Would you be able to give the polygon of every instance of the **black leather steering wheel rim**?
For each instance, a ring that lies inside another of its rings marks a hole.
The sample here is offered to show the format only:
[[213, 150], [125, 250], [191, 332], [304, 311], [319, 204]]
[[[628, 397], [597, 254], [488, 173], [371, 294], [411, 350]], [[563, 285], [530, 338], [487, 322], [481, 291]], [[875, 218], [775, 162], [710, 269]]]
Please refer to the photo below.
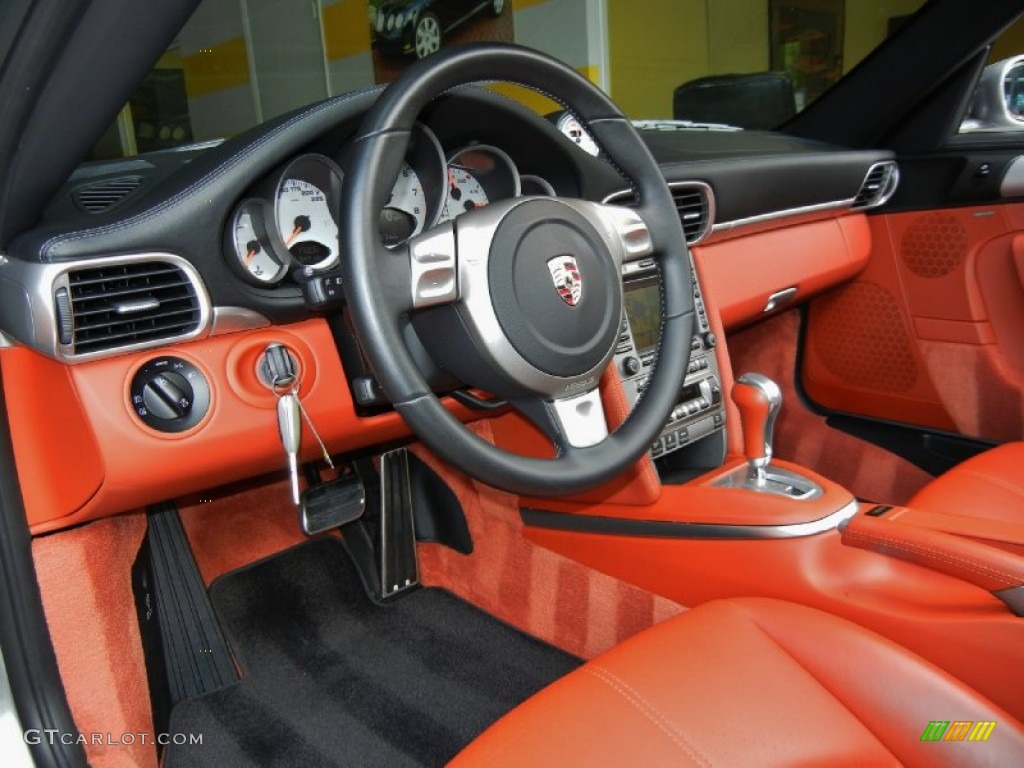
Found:
[[[513, 45], [479, 44], [449, 49], [410, 66], [379, 98], [360, 127], [344, 186], [341, 219], [344, 288], [353, 323], [370, 366], [390, 401], [416, 435], [440, 457], [489, 485], [520, 495], [555, 496], [591, 489], [613, 478], [643, 455], [659, 433], [676, 401], [686, 372], [693, 329], [693, 300], [685, 240], [674, 203], [659, 167], [630, 123], [606, 95], [569, 67], [539, 52]], [[408, 259], [382, 246], [377, 218], [399, 173], [415, 120], [430, 101], [451, 89], [484, 79], [513, 82], [538, 90], [572, 110], [589, 129], [600, 147], [636, 192], [639, 213], [650, 232], [655, 259], [661, 273], [663, 312], [655, 365], [645, 391], [627, 420], [596, 446], [563, 450], [553, 459], [538, 459], [509, 453], [478, 437], [453, 416], [431, 391], [404, 344], [398, 318], [387, 307], [401, 306], [409, 290]]]

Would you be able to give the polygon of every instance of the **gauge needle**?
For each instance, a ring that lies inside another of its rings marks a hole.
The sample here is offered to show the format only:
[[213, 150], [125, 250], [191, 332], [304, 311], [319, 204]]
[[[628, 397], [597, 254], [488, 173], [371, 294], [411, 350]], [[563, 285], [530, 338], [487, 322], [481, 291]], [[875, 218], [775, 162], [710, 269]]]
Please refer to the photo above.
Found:
[[285, 248], [289, 247], [298, 235], [311, 228], [311, 222], [308, 216], [302, 215], [297, 217], [294, 222], [295, 228], [293, 231], [285, 241]]
[[246, 266], [249, 266], [256, 254], [260, 252], [261, 248], [260, 244], [254, 240], [247, 243], [248, 252], [246, 256]]
[[461, 198], [462, 194], [457, 184], [453, 171], [449, 169], [448, 173], [450, 188], [449, 194], [453, 199], [458, 200]]

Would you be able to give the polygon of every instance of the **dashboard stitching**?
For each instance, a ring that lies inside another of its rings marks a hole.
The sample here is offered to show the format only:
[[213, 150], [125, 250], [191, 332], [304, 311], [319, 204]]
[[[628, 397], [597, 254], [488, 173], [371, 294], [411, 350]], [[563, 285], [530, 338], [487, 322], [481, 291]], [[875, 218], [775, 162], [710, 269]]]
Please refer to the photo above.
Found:
[[99, 227], [82, 230], [74, 233], [57, 235], [46, 241], [40, 249], [42, 253], [47, 253], [53, 248], [89, 237], [117, 232], [146, 221], [177, 205], [192, 195], [198, 189], [211, 183], [219, 178], [225, 173], [237, 166], [253, 152], [304, 120], [335, 107], [340, 104], [381, 89], [381, 85], [344, 94], [310, 108], [298, 114], [233, 155], [230, 159], [177, 194], [153, 207], [122, 221]]

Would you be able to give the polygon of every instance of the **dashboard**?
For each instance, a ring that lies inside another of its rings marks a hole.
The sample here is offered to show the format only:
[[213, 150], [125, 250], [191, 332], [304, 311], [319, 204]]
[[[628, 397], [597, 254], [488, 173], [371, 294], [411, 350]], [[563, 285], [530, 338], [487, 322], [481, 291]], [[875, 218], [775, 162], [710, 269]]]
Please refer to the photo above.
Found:
[[[340, 264], [339, 212], [345, 208], [352, 138], [378, 90], [343, 95], [282, 117], [217, 145], [82, 165], [54, 199], [38, 225], [15, 240], [0, 262], [0, 321], [4, 385], [26, 405], [11, 412], [20, 471], [27, 478], [71, 453], [79, 458], [72, 476], [56, 488], [44, 478], [24, 484], [30, 521], [36, 531], [48, 530], [280, 468], [284, 460], [274, 418], [276, 399], [261, 362], [269, 345], [282, 344], [291, 350], [304, 410], [333, 454], [409, 440], [409, 431], [381, 395], [347, 316]], [[724, 344], [715, 345], [715, 334], [761, 317], [775, 293], [797, 302], [856, 274], [866, 261], [869, 244], [863, 211], [887, 199], [898, 177], [889, 153], [850, 151], [771, 133], [684, 131], [658, 124], [640, 132], [667, 179], [691, 248], [693, 290], [702, 316], [678, 407], [649, 455], [666, 465], [696, 444], [724, 451]], [[628, 206], [636, 202], [628, 183], [570, 119], [541, 117], [486, 89], [460, 88], [435, 101], [420, 117], [392, 190], [378, 208], [381, 240], [392, 247], [476, 207], [523, 196], [560, 196]], [[630, 404], [639, 396], [651, 357], [657, 273], [625, 274], [628, 299], [614, 365]], [[465, 387], [421, 353], [410, 323], [408, 342], [435, 392], [459, 394]], [[463, 421], [489, 416], [467, 400], [444, 398], [448, 408]], [[61, 428], [45, 436], [38, 426], [61, 412]], [[302, 457], [314, 458], [319, 450], [308, 444]], [[796, 230], [812, 232], [813, 237], [791, 238]]]

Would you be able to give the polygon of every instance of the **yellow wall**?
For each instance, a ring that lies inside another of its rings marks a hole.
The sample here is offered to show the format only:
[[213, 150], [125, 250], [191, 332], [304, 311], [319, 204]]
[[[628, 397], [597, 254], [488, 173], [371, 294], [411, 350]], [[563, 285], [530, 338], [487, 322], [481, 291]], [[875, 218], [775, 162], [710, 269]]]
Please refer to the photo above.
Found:
[[707, 4], [707, 15], [709, 46], [709, 74], [736, 74], [768, 71], [770, 62], [768, 35], [769, 30], [768, 7], [766, 0], [710, 0]]
[[989, 57], [989, 62], [993, 63], [1012, 56], [1024, 54], [1024, 16], [1006, 30], [995, 42]]
[[844, 31], [843, 68], [844, 73], [849, 71], [883, 40], [887, 34], [889, 18], [913, 13], [923, 4], [923, 0], [873, 0], [869, 3], [862, 0], [847, 0]]
[[672, 112], [672, 92], [679, 84], [708, 73], [708, 46], [706, 0], [607, 0], [609, 48], [609, 92], [627, 115], [633, 118], [670, 117]]

